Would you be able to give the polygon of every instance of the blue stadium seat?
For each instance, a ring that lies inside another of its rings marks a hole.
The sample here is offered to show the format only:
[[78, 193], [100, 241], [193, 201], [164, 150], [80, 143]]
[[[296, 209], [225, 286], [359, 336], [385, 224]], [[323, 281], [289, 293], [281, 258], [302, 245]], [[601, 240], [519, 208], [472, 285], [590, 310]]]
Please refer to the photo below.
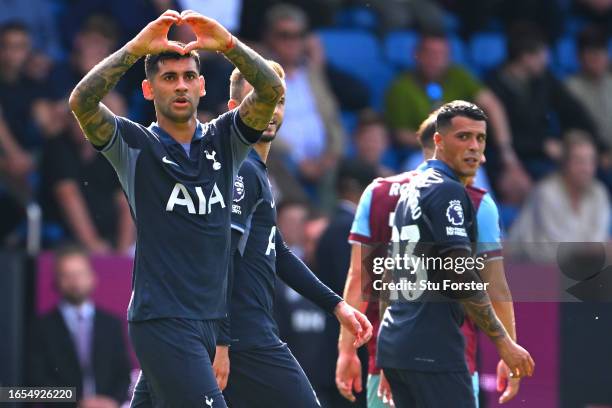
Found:
[[496, 32], [475, 33], [471, 38], [469, 44], [470, 59], [476, 71], [482, 74], [483, 73], [501, 64], [506, 59], [506, 41], [503, 34]]
[[359, 28], [369, 30], [376, 30], [378, 26], [378, 16], [368, 7], [354, 7], [344, 8], [335, 15], [335, 27], [352, 28]]
[[318, 32], [324, 47], [327, 61], [334, 66], [349, 73], [353, 74], [370, 88], [372, 95], [371, 103], [375, 109], [381, 109], [384, 92], [396, 73], [384, 60], [377, 40], [373, 35], [363, 30], [337, 29], [326, 29]]
[[[357, 124], [358, 118], [356, 113], [352, 111], [341, 111], [341, 121], [344, 129], [347, 135], [349, 135], [349, 142], [353, 140], [351, 136], [355, 130]], [[349, 148], [349, 154], [351, 152]]]
[[465, 44], [459, 36], [455, 35], [450, 35], [449, 40], [451, 56], [451, 60], [453, 64], [464, 65], [468, 63], [466, 55], [466, 51]]
[[569, 75], [575, 73], [578, 69], [577, 45], [574, 37], [567, 35], [558, 40], [553, 49], [553, 70], [561, 76]]
[[377, 40], [373, 35], [366, 31], [354, 29], [325, 29], [318, 32], [324, 47], [327, 60], [335, 66], [350, 72], [354, 73], [361, 78], [365, 77], [363, 72], [367, 71], [367, 65], [381, 58], [381, 54]]
[[370, 68], [370, 74], [366, 81], [371, 91], [371, 104], [373, 108], [380, 112], [382, 112], [384, 105], [384, 99], [385, 93], [390, 84], [397, 74], [397, 72], [390, 66], [382, 62], [374, 63]]
[[419, 39], [419, 35], [413, 31], [396, 31], [388, 34], [385, 39], [384, 44], [384, 52], [388, 61], [398, 68], [403, 69], [409, 69], [413, 68], [415, 63], [414, 55]]

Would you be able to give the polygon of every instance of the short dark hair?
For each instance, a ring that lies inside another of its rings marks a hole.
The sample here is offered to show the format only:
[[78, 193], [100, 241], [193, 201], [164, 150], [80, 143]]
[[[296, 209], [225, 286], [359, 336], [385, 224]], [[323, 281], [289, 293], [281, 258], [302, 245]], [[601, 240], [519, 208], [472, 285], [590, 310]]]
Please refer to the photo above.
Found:
[[371, 165], [360, 160], [350, 159], [343, 161], [340, 163], [336, 179], [336, 191], [341, 196], [353, 192], [360, 194], [371, 182], [377, 176], [375, 168]]
[[277, 22], [283, 20], [292, 20], [303, 26], [305, 30], [308, 30], [309, 23], [307, 14], [300, 8], [294, 5], [285, 3], [281, 3], [273, 6], [267, 10], [264, 17], [265, 27], [270, 31]]
[[81, 256], [89, 260], [89, 252], [82, 245], [75, 243], [70, 242], [60, 245], [54, 252], [54, 269], [57, 273], [60, 262], [65, 258], [72, 256]]
[[10, 20], [0, 25], [0, 38], [4, 37], [8, 32], [13, 31], [18, 31], [23, 33], [29, 36], [30, 32], [27, 26], [22, 22], [18, 20]]
[[532, 54], [548, 46], [545, 38], [540, 29], [534, 24], [526, 22], [520, 22], [512, 26], [509, 31], [507, 37], [507, 52], [509, 61], [516, 61], [524, 55], [527, 54]]
[[436, 124], [435, 128], [437, 132], [451, 125], [451, 122], [454, 117], [461, 116], [469, 118], [478, 121], [487, 121], [488, 118], [484, 111], [475, 104], [461, 100], [456, 100], [445, 104], [440, 107], [437, 112], [435, 123]]
[[283, 213], [287, 208], [294, 207], [299, 207], [304, 208], [307, 213], [311, 212], [311, 207], [308, 202], [299, 198], [291, 197], [284, 199], [276, 205], [277, 214]]
[[419, 32], [419, 38], [418, 47], [420, 47], [425, 40], [431, 39], [448, 41], [448, 34], [444, 31], [440, 29], [435, 29], [431, 28], [429, 29], [423, 30]]
[[370, 126], [376, 125], [385, 126], [386, 124], [384, 120], [381, 115], [374, 110], [369, 108], [366, 108], [359, 112], [355, 129], [355, 134], [359, 134], [362, 130]]
[[570, 129], [564, 134], [562, 142], [562, 163], [565, 164], [567, 163], [571, 152], [576, 146], [581, 145], [589, 145], [595, 149], [595, 144], [591, 135], [586, 131], [579, 129]]
[[[196, 63], [197, 69], [199, 73], [200, 69], [200, 58], [198, 53], [196, 50], [192, 50], [189, 54], [181, 54], [177, 52], [173, 51], [165, 51], [161, 53], [157, 54], [148, 54], [145, 58], [145, 73], [148, 80], [152, 79], [159, 70], [159, 63], [166, 60], [171, 59], [178, 60], [182, 59], [193, 58]], [[183, 47], [185, 46], [185, 44], [177, 41], [177, 44]]]
[[438, 110], [436, 110], [431, 112], [427, 118], [423, 121], [416, 132], [416, 136], [422, 148], [426, 148], [433, 149], [434, 145], [433, 137], [436, 131], [436, 122]]
[[121, 35], [119, 27], [115, 19], [111, 15], [98, 13], [90, 16], [87, 19], [80, 29], [78, 34], [96, 34], [106, 39], [115, 47]]
[[596, 26], [587, 26], [579, 33], [577, 42], [578, 46], [578, 50], [580, 53], [584, 51], [594, 49], [607, 49], [608, 44], [607, 43], [608, 39], [604, 31], [600, 27]]

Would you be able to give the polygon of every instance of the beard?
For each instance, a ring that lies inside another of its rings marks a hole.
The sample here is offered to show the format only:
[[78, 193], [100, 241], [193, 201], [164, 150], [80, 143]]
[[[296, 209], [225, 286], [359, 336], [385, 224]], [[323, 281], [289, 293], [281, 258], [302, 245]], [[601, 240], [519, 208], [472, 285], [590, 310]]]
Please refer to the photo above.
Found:
[[190, 104], [188, 109], [182, 110], [178, 112], [172, 109], [172, 102], [170, 102], [166, 104], [155, 104], [159, 113], [174, 122], [183, 123], [189, 120], [194, 117], [196, 110], [197, 106]]
[[264, 132], [259, 140], [259, 142], [267, 142], [267, 143], [271, 142], [275, 139], [276, 135], [276, 132], [272, 132], [268, 133], [269, 132]]
[[280, 123], [277, 123], [271, 130], [269, 127], [264, 130], [260, 139], [258, 140], [261, 142], [265, 142], [269, 143], [273, 141], [276, 137], [277, 134], [281, 127], [282, 123], [281, 121]]

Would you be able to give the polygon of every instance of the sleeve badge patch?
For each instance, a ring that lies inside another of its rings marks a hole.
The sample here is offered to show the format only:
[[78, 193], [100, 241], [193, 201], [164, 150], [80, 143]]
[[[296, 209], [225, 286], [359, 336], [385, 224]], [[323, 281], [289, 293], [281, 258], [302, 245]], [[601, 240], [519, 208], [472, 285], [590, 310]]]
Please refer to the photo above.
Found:
[[459, 200], [451, 200], [448, 207], [446, 211], [446, 216], [448, 220], [452, 225], [457, 226], [463, 225], [464, 221], [464, 216], [463, 209]]
[[237, 176], [234, 182], [233, 197], [233, 202], [239, 202], [244, 198], [245, 194], [245, 188], [243, 180], [243, 176]]

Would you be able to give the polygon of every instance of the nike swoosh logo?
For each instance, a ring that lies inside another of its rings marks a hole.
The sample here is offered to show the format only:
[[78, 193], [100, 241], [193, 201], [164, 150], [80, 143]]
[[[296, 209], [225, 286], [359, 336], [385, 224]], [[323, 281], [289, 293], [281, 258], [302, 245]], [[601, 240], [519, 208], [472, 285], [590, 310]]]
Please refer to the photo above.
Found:
[[167, 156], [164, 156], [162, 159], [163, 162], [167, 164], [171, 164], [176, 166], [179, 167], [181, 167], [176, 163], [174, 162], [169, 160], [168, 158], [167, 160]]

